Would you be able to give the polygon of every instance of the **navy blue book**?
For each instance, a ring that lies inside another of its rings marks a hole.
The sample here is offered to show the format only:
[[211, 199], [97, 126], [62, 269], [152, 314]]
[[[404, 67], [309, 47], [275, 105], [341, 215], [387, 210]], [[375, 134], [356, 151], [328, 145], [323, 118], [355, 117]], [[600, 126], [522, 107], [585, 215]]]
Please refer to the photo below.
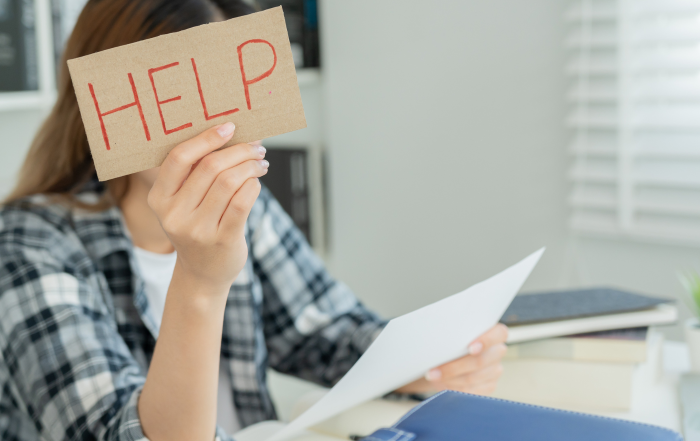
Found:
[[523, 325], [572, 319], [630, 312], [650, 309], [665, 303], [670, 303], [670, 299], [646, 296], [612, 288], [599, 287], [583, 289], [556, 291], [516, 296], [504, 314], [500, 321], [509, 326]]
[[381, 429], [362, 440], [367, 441], [549, 441], [683, 441], [682, 435], [669, 429], [640, 423], [543, 407], [451, 391], [444, 391], [424, 401], [409, 412], [390, 428]]

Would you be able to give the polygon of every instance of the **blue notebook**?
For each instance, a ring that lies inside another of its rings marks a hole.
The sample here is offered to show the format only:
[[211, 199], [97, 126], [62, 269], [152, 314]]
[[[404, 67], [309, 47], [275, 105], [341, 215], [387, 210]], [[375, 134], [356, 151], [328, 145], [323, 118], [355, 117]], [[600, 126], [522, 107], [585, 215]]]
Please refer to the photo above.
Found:
[[381, 429], [361, 440], [366, 441], [554, 441], [683, 441], [681, 435], [671, 430], [651, 425], [543, 407], [451, 391], [444, 391], [426, 400], [404, 416], [391, 428]]
[[586, 289], [559, 291], [521, 295], [516, 296], [504, 314], [500, 321], [509, 326], [514, 326], [612, 314], [616, 314], [650, 309], [662, 304], [671, 302], [667, 299], [645, 296], [611, 288], [590, 288]]

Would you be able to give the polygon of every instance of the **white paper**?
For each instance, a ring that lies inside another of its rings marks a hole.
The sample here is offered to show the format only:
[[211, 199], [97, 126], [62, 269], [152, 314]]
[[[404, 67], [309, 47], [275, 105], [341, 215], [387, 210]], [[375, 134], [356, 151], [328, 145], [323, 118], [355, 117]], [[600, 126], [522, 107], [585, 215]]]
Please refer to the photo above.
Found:
[[457, 294], [392, 320], [369, 348], [344, 377], [318, 402], [267, 441], [280, 441], [333, 416], [362, 403], [384, 395], [425, 375], [428, 370], [467, 354], [467, 347], [474, 340], [497, 323], [541, 257], [544, 247], [506, 270]]
[[[236, 441], [265, 441], [271, 436], [284, 428], [286, 424], [279, 421], [264, 421], [259, 423], [249, 426], [233, 435]], [[289, 441], [345, 441], [344, 438], [335, 437], [313, 432], [302, 431], [286, 439]]]

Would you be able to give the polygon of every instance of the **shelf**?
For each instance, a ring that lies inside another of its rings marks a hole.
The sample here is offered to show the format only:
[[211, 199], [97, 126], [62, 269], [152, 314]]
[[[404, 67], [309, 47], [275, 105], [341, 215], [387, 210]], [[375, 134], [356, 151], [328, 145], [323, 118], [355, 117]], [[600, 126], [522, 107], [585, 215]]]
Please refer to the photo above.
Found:
[[55, 93], [25, 92], [4, 92], [0, 94], [0, 112], [23, 110], [47, 110], [53, 105], [55, 98]]
[[50, 0], [34, 0], [37, 53], [37, 69], [39, 90], [35, 91], [11, 92], [0, 92], [0, 112], [23, 110], [49, 110], [56, 99], [56, 88], [54, 76], [54, 61], [52, 29], [52, 12]]
[[320, 68], [301, 68], [296, 70], [297, 74], [298, 83], [300, 87], [314, 85], [319, 84], [321, 79]]

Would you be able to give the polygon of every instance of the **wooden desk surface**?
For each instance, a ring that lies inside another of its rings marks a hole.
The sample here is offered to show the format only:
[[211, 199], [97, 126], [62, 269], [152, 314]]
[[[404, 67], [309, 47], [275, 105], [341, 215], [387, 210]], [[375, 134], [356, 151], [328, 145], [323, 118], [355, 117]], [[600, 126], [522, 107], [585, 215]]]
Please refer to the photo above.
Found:
[[[634, 378], [631, 409], [627, 412], [588, 412], [610, 417], [630, 420], [664, 427], [681, 432], [681, 411], [678, 396], [678, 383], [681, 375], [691, 369], [686, 343], [671, 341], [664, 341], [661, 359], [656, 366], [652, 363], [641, 365]], [[411, 408], [412, 404], [407, 402], [399, 403], [379, 400], [369, 406], [374, 406], [371, 412], [372, 418], [368, 418], [365, 412], [359, 419], [356, 410], [347, 412], [319, 425], [330, 426], [341, 432], [362, 430], [368, 433], [382, 425], [390, 425]], [[306, 386], [298, 380], [293, 380], [295, 385], [293, 392], [283, 403], [290, 407], [281, 410], [282, 416], [290, 417], [295, 412], [291, 411], [292, 403], [305, 393], [312, 392], [306, 397], [315, 400], [325, 391], [317, 386]], [[280, 381], [277, 374], [272, 376], [274, 384]], [[359, 425], [357, 419], [362, 420]]]

